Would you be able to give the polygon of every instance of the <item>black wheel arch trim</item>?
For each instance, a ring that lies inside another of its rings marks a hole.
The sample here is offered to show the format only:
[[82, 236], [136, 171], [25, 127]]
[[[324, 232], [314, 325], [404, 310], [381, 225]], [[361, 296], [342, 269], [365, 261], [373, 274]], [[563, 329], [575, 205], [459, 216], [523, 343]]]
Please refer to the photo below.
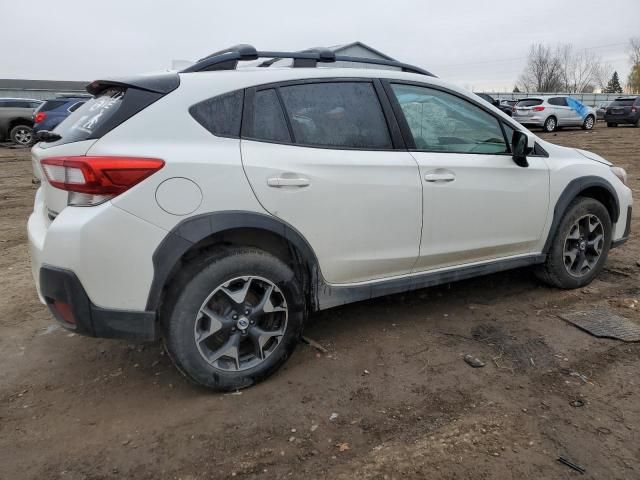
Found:
[[584, 176], [572, 180], [565, 188], [558, 199], [554, 208], [553, 218], [551, 226], [542, 252], [545, 254], [549, 252], [554, 237], [559, 226], [561, 220], [571, 202], [584, 191], [590, 188], [596, 187], [603, 188], [610, 194], [614, 201], [611, 206], [613, 210], [611, 220], [613, 225], [619, 219], [620, 211], [619, 199], [615, 189], [607, 180], [596, 176]]
[[240, 228], [254, 228], [271, 232], [292, 243], [310, 268], [312, 290], [315, 290], [314, 286], [324, 282], [321, 277], [317, 256], [312, 248], [300, 232], [287, 223], [273, 216], [256, 212], [244, 211], [228, 211], [224, 212], [206, 213], [185, 219], [172, 229], [156, 249], [152, 257], [154, 269], [154, 275], [147, 302], [146, 311], [157, 311], [161, 301], [163, 291], [174, 269], [179, 263], [184, 254], [198, 243], [216, 234]]

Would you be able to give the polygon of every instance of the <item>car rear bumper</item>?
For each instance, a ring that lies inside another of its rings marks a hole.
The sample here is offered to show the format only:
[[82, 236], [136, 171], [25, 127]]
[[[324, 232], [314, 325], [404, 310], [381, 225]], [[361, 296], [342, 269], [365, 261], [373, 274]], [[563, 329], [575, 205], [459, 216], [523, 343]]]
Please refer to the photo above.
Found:
[[46, 304], [58, 322], [65, 328], [81, 335], [106, 338], [122, 338], [137, 341], [152, 341], [156, 339], [156, 312], [147, 312], [105, 309], [95, 306], [89, 299], [84, 288], [75, 273], [69, 270], [43, 265], [39, 270], [39, 291]]
[[635, 124], [640, 119], [640, 115], [605, 115], [604, 119], [607, 123], [624, 124]]
[[513, 115], [512, 118], [523, 125], [526, 126], [542, 127], [546, 119], [542, 117], [534, 115], [530, 116], [521, 116]]

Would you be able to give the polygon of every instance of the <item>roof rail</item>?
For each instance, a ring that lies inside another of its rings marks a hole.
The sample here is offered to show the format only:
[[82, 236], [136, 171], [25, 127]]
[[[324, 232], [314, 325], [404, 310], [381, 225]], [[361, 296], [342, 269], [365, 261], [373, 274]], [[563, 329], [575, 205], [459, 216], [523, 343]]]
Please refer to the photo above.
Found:
[[293, 68], [315, 68], [318, 62], [323, 63], [348, 62], [396, 67], [406, 72], [415, 73], [435, 77], [432, 73], [413, 65], [386, 59], [378, 59], [337, 55], [331, 50], [327, 48], [316, 48], [298, 52], [257, 51], [252, 45], [240, 44], [213, 53], [201, 59], [193, 65], [179, 72], [184, 73], [223, 70], [235, 70], [239, 61], [246, 61], [267, 58], [271, 59], [260, 64], [259, 67], [268, 67], [281, 59], [294, 59]]

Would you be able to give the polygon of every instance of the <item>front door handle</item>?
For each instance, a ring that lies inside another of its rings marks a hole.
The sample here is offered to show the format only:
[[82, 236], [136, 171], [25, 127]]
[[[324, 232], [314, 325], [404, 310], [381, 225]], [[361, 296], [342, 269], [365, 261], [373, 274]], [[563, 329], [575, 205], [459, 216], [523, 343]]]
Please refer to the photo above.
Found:
[[443, 172], [439, 173], [427, 173], [424, 177], [425, 181], [430, 182], [450, 182], [455, 180], [455, 175], [452, 173]]
[[268, 186], [276, 188], [285, 187], [305, 187], [310, 185], [310, 182], [308, 178], [300, 177], [269, 177], [267, 181]]

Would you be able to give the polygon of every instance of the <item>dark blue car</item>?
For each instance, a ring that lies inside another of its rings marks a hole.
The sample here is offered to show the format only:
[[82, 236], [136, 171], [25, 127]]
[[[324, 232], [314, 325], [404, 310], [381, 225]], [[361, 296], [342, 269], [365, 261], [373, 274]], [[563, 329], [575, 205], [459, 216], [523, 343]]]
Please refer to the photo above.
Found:
[[51, 131], [67, 117], [76, 110], [90, 98], [90, 96], [61, 96], [54, 99], [45, 101], [34, 113], [34, 132], [45, 130]]

